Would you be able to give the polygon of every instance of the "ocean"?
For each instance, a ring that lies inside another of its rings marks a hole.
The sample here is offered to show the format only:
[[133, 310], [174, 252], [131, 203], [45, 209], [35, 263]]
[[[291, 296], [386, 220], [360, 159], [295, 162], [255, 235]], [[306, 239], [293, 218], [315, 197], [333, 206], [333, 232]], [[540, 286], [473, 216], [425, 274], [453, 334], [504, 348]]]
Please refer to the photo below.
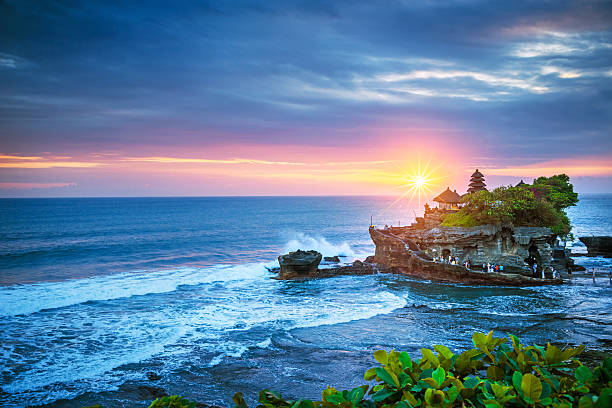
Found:
[[[156, 388], [206, 403], [232, 407], [231, 396], [241, 390], [252, 403], [261, 389], [271, 388], [291, 397], [318, 398], [327, 384], [343, 390], [363, 384], [363, 372], [375, 364], [371, 353], [378, 349], [400, 349], [419, 357], [420, 348], [442, 343], [457, 351], [469, 348], [473, 331], [517, 334], [524, 342], [586, 344], [590, 350], [612, 351], [612, 288], [607, 277], [574, 276], [571, 283], [557, 287], [525, 288], [475, 287], [427, 282], [394, 275], [350, 276], [304, 281], [278, 281], [267, 268], [275, 265], [278, 254], [297, 249], [316, 249], [326, 256], [341, 255], [345, 263], [373, 254], [374, 248], [367, 232], [371, 217], [376, 225], [406, 225], [421, 211], [414, 203], [396, 202], [394, 197], [196, 197], [170, 198], [0, 199], [0, 406], [47, 405], [53, 407], [78, 407], [99, 403], [106, 407], [147, 406]], [[576, 235], [612, 235], [612, 195], [581, 195], [579, 204], [568, 211]], [[612, 268], [612, 259], [579, 257], [576, 262], [587, 267]], [[577, 241], [567, 243], [577, 252], [585, 252], [585, 247]], [[159, 379], [148, 379], [152, 371]]]

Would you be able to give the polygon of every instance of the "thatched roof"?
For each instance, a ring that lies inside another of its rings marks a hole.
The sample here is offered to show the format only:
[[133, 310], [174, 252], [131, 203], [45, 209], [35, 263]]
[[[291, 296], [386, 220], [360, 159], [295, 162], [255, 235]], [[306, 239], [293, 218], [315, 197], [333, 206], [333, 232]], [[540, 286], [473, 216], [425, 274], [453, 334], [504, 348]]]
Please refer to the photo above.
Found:
[[461, 201], [461, 197], [456, 191], [452, 191], [447, 186], [447, 189], [442, 193], [433, 199], [433, 201], [441, 203], [458, 203]]

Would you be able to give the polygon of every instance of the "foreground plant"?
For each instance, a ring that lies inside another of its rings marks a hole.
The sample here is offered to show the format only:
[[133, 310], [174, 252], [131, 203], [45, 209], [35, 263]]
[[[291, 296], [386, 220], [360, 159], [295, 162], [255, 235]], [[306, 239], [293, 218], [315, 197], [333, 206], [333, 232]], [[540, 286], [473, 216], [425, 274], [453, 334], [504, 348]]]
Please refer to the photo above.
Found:
[[[379, 350], [373, 354], [380, 366], [367, 370], [363, 378], [368, 381], [377, 381], [373, 387], [367, 384], [350, 390], [340, 391], [330, 387], [323, 391], [321, 402], [302, 399], [296, 401], [283, 399], [280, 394], [269, 390], [260, 391], [258, 408], [399, 408], [422, 407], [554, 407], [607, 408], [612, 407], [612, 358], [607, 358], [593, 371], [581, 363], [576, 357], [584, 350], [584, 346], [562, 350], [548, 343], [547, 347], [521, 345], [517, 336], [509, 335], [509, 339], [493, 337], [492, 331], [487, 334], [475, 333], [472, 338], [475, 348], [456, 355], [445, 346], [437, 345], [432, 350], [423, 348], [421, 360], [414, 360], [405, 352]], [[237, 408], [248, 408], [241, 393], [237, 393], [233, 399]]]
[[[414, 360], [405, 352], [378, 350], [373, 356], [380, 365], [367, 370], [364, 376], [366, 381], [376, 381], [375, 385], [366, 384], [351, 390], [338, 391], [332, 386], [323, 391], [321, 402], [306, 399], [286, 400], [278, 393], [267, 389], [260, 392], [258, 408], [375, 408], [448, 407], [551, 407], [612, 408], [612, 357], [608, 357], [592, 371], [576, 358], [586, 347], [561, 349], [549, 343], [545, 348], [538, 345], [524, 346], [514, 334], [506, 338], [495, 338], [492, 331], [487, 334], [477, 332], [472, 337], [474, 348], [456, 355], [446, 346], [437, 345], [430, 349], [422, 348], [422, 359]], [[195, 408], [198, 404], [178, 396], [156, 399], [148, 408]], [[234, 394], [235, 408], [249, 408], [241, 392]]]

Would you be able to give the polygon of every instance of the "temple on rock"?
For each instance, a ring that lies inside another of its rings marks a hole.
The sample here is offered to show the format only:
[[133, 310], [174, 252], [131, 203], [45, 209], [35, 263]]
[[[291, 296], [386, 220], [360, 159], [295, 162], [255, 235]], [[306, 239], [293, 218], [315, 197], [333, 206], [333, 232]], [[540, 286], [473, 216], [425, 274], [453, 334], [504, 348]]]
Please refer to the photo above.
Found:
[[[422, 278], [443, 280], [468, 283], [480, 283], [484, 282], [514, 285], [529, 285], [542, 279], [532, 278], [532, 265], [536, 264], [538, 275], [543, 269], [547, 270], [555, 263], [555, 268], [564, 270], [565, 266], [553, 259], [553, 248], [555, 236], [548, 228], [504, 225], [480, 225], [473, 227], [449, 227], [441, 225], [446, 215], [459, 211], [462, 205], [462, 196], [448, 188], [432, 200], [439, 205], [434, 209], [426, 203], [424, 217], [417, 217], [415, 222], [409, 226], [378, 229], [374, 226], [370, 226], [370, 235], [376, 246], [374, 261], [383, 266], [398, 268], [403, 273]], [[486, 190], [483, 174], [477, 170], [471, 176], [468, 193]], [[502, 265], [504, 274], [496, 274], [494, 278], [479, 271], [488, 263]], [[450, 265], [446, 262], [435, 262], [436, 259], [447, 260], [452, 257], [458, 264]]]

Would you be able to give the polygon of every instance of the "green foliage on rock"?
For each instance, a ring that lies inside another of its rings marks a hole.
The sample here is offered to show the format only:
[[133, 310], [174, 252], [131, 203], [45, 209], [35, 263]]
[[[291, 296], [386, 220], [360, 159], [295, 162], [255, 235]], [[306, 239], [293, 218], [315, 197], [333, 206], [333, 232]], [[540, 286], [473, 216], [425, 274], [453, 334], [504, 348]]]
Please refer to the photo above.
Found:
[[[366, 384], [351, 390], [340, 391], [330, 387], [323, 391], [321, 401], [284, 399], [279, 393], [268, 390], [260, 391], [258, 408], [400, 408], [423, 407], [546, 407], [559, 408], [563, 407], [600, 408], [612, 406], [612, 358], [606, 358], [594, 371], [583, 365], [576, 357], [584, 350], [584, 346], [562, 350], [553, 345], [541, 346], [524, 346], [513, 334], [507, 338], [495, 338], [492, 331], [487, 334], [475, 333], [472, 337], [474, 348], [456, 355], [445, 346], [437, 345], [430, 349], [422, 349], [422, 359], [414, 360], [405, 352], [378, 350], [373, 356], [380, 365], [366, 371], [364, 377], [365, 381], [375, 381], [374, 385]], [[249, 408], [240, 392], [233, 397], [237, 408]]]
[[451, 213], [446, 215], [442, 223], [442, 226], [471, 228], [478, 225], [477, 221], [473, 218], [471, 214], [465, 212], [461, 212]]
[[174, 396], [168, 396], [156, 399], [149, 406], [149, 408], [196, 408], [196, 403], [188, 400], [185, 398], [176, 395]]
[[574, 192], [568, 176], [564, 174], [549, 177], [541, 177], [534, 180], [533, 186], [526, 184], [514, 187], [500, 187], [490, 191], [480, 191], [464, 196], [462, 200], [464, 206], [457, 212], [446, 216], [443, 221], [442, 226], [452, 226], [465, 227], [490, 224], [497, 225], [532, 226], [549, 227], [554, 234], [564, 237], [570, 237], [571, 227], [569, 219], [564, 211], [567, 207], [575, 205], [578, 201], [578, 195]]

